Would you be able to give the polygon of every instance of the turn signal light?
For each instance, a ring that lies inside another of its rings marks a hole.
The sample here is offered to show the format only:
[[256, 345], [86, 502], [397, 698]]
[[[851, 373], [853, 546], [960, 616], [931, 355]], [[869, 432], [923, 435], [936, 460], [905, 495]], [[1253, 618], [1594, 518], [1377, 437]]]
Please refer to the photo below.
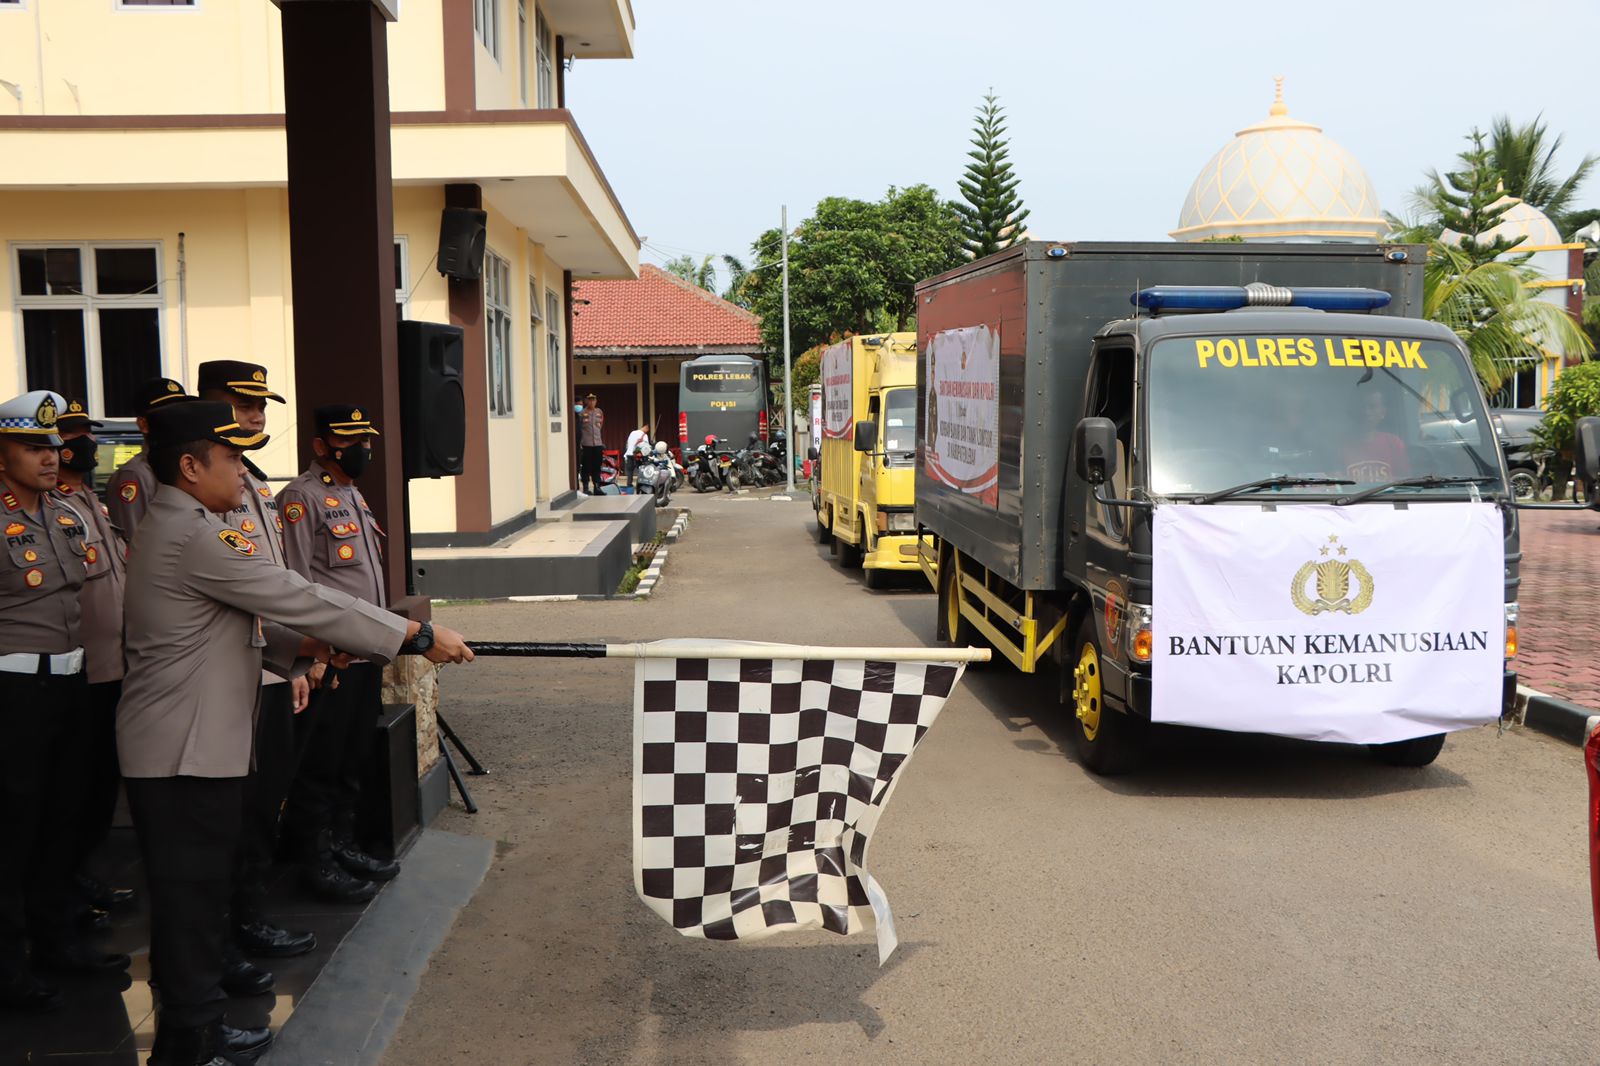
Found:
[[1152, 659], [1153, 647], [1153, 632], [1148, 629], [1141, 629], [1135, 633], [1132, 648], [1132, 654], [1135, 659], [1142, 662], [1148, 662]]
[[888, 517], [885, 511], [879, 510], [876, 514], [876, 524], [877, 530], [880, 534], [887, 531], [887, 525]]
[[1508, 659], [1514, 658], [1517, 654], [1518, 648], [1518, 637], [1517, 626], [1514, 624], [1507, 624], [1505, 632], [1505, 658]]

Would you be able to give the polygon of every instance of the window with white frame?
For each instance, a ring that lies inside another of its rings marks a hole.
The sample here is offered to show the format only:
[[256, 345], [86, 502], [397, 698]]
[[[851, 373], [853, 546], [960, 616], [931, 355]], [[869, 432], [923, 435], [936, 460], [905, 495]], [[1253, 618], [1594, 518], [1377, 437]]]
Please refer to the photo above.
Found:
[[499, 0], [474, 0], [474, 24], [478, 38], [493, 57], [498, 62], [501, 56], [500, 47]]
[[542, 10], [536, 17], [537, 81], [537, 108], [547, 109], [557, 107], [553, 58], [554, 46], [554, 39]]
[[165, 301], [159, 244], [107, 243], [12, 245], [15, 292], [28, 390], [49, 388], [70, 398], [82, 398], [97, 417], [132, 417], [137, 414], [136, 395], [142, 382], [163, 373], [161, 316]]
[[[563, 407], [561, 329], [561, 302], [555, 291], [545, 290], [545, 327], [550, 388], [548, 405], [550, 416], [559, 417], [563, 414]], [[560, 426], [558, 422], [553, 424], [552, 429]]]
[[511, 311], [510, 264], [490, 250], [485, 257], [484, 273], [490, 413], [495, 416], [510, 416], [513, 409], [511, 354], [513, 349]]

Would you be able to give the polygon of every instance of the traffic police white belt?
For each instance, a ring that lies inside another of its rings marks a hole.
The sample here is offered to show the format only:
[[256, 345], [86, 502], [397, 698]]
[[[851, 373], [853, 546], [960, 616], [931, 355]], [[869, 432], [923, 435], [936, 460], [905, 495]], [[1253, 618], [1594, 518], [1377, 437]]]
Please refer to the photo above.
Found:
[[16, 653], [0, 656], [0, 671], [19, 674], [41, 674], [41, 659], [47, 660], [48, 673], [60, 676], [69, 676], [78, 674], [83, 669], [84, 653], [82, 647], [67, 653], [43, 655], [35, 653]]

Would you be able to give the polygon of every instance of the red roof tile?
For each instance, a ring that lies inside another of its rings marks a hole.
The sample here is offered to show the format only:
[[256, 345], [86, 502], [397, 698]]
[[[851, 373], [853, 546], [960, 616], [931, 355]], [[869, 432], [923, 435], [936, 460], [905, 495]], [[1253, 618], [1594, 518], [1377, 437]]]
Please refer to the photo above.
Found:
[[712, 346], [760, 348], [760, 317], [651, 264], [642, 264], [639, 279], [579, 281], [574, 286], [576, 304], [574, 308], [573, 343], [577, 351], [587, 348], [695, 348]]

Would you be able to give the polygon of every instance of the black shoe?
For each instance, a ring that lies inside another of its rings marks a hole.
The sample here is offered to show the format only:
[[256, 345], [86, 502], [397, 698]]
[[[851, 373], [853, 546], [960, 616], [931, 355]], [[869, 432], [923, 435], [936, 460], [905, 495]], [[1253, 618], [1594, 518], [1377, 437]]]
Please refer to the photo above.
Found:
[[241, 997], [261, 995], [271, 992], [274, 986], [274, 974], [255, 966], [247, 960], [239, 959], [225, 964], [220, 986], [231, 996]]
[[400, 871], [400, 865], [397, 861], [379, 859], [360, 850], [355, 844], [347, 842], [338, 842], [333, 844], [333, 854], [341, 866], [356, 876], [371, 881], [387, 882], [393, 880]]
[[147, 1062], [148, 1066], [236, 1066], [237, 1060], [226, 1054], [221, 1042], [222, 1023], [196, 1028], [181, 1028], [160, 1022], [158, 1017], [157, 1029]]
[[62, 995], [56, 988], [28, 974], [0, 983], [0, 1009], [19, 1013], [42, 1014], [55, 1011], [63, 1005]]
[[76, 944], [37, 946], [32, 954], [32, 963], [37, 969], [64, 972], [125, 972], [131, 964], [131, 958], [125, 954], [107, 954], [83, 944]]
[[119, 910], [129, 908], [135, 904], [137, 896], [133, 889], [111, 887], [91, 875], [78, 874], [76, 881], [86, 900], [93, 906], [104, 911]]
[[273, 925], [263, 920], [238, 923], [234, 928], [235, 943], [245, 954], [266, 957], [288, 958], [305, 954], [316, 948], [317, 940], [313, 932], [293, 932]]
[[83, 931], [96, 933], [109, 931], [112, 924], [109, 912], [95, 906], [86, 906], [79, 913], [77, 917], [77, 925]]
[[219, 1050], [230, 1056], [255, 1055], [273, 1042], [273, 1034], [269, 1028], [240, 1029], [230, 1026], [225, 1021], [221, 1024], [218, 1038]]
[[371, 900], [379, 892], [379, 886], [374, 882], [351, 875], [335, 859], [328, 859], [302, 867], [302, 878], [307, 887], [320, 897], [334, 902], [359, 903]]

